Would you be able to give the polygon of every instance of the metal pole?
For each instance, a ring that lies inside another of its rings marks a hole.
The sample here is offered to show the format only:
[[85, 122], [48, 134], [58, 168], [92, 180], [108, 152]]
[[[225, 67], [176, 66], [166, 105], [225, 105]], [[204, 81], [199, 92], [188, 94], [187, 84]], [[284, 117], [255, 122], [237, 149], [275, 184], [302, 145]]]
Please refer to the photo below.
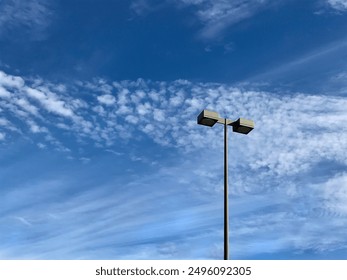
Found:
[[228, 260], [229, 258], [229, 227], [228, 208], [228, 149], [227, 128], [227, 119], [225, 119], [224, 122], [224, 260]]

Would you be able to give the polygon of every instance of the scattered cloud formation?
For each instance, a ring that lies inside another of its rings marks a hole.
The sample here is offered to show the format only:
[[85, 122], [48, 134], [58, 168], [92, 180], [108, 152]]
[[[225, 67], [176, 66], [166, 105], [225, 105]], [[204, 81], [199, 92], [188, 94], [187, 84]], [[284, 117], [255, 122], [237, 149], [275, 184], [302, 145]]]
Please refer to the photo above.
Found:
[[[25, 236], [17, 239], [43, 237], [34, 240], [36, 251], [20, 257], [29, 258], [89, 258], [98, 255], [102, 258], [121, 255], [125, 258], [185, 258], [187, 250], [195, 250], [190, 256], [203, 256], [216, 259], [221, 250], [215, 240], [222, 238], [222, 230], [216, 230], [222, 222], [215, 220], [222, 207], [216, 200], [222, 192], [222, 125], [211, 128], [196, 125], [196, 117], [203, 108], [218, 111], [221, 116], [233, 119], [243, 117], [255, 120], [255, 129], [250, 135], [230, 134], [230, 168], [233, 180], [231, 191], [234, 203], [232, 241], [235, 245], [233, 256], [240, 258], [247, 256], [247, 252], [271, 254], [292, 248], [299, 252], [303, 250], [332, 250], [346, 246], [344, 234], [331, 236], [323, 229], [327, 226], [341, 233], [347, 216], [346, 174], [340, 172], [321, 179], [315, 169], [323, 162], [328, 161], [337, 166], [347, 166], [347, 132], [347, 98], [339, 96], [307, 95], [302, 93], [281, 95], [218, 83], [195, 83], [185, 80], [170, 82], [147, 81], [140, 79], [133, 81], [80, 81], [72, 85], [57, 85], [41, 79], [33, 80], [0, 72], [0, 146], [19, 138], [31, 139], [42, 151], [52, 147], [77, 159], [86, 171], [94, 159], [74, 152], [73, 142], [77, 142], [80, 150], [89, 143], [110, 155], [123, 158], [124, 153], [113, 150], [120, 141], [141, 141], [146, 138], [165, 150], [173, 149], [184, 160], [171, 166], [162, 165], [152, 174], [128, 182], [114, 191], [114, 184], [82, 191], [67, 199], [62, 194], [77, 182], [56, 181], [34, 182], [6, 194], [4, 207], [9, 214], [4, 219]], [[19, 242], [11, 251], [2, 250], [2, 255], [11, 258], [24, 251]], [[128, 159], [134, 163], [157, 164], [131, 152]], [[300, 182], [302, 174], [319, 178], [317, 182]], [[172, 201], [176, 201], [166, 205], [167, 212], [158, 215], [161, 201]], [[63, 203], [53, 203], [51, 196], [65, 198]], [[165, 189], [158, 190], [156, 182], [166, 182]], [[67, 240], [76, 246], [60, 246]], [[201, 247], [207, 248], [208, 253], [198, 252]], [[2, 230], [2, 237], [7, 239], [6, 230]], [[34, 195], [41, 192], [45, 187], [44, 195]], [[130, 190], [137, 191], [136, 199]], [[25, 200], [18, 199], [19, 192]], [[182, 227], [186, 234], [182, 238]], [[111, 232], [113, 239], [107, 239]], [[36, 228], [35, 234], [29, 231]]]
[[97, 85], [93, 86], [88, 83], [80, 82], [78, 87], [69, 87], [69, 92], [88, 91], [91, 99], [88, 103], [84, 100], [56, 90], [54, 85], [43, 81], [39, 84], [31, 84], [22, 78], [0, 72], [0, 88], [1, 96], [0, 107], [3, 113], [11, 118], [2, 118], [1, 127], [3, 135], [20, 133], [15, 124], [19, 121], [26, 125], [30, 133], [41, 133], [51, 138], [59, 138], [58, 130], [67, 131], [77, 139], [96, 141], [98, 145], [105, 148], [112, 145], [120, 139], [128, 139], [133, 135], [140, 133], [147, 136], [159, 145], [177, 148], [186, 152], [195, 151], [213, 141], [218, 129], [204, 129], [196, 125], [196, 116], [204, 107], [217, 111], [232, 118], [245, 117], [255, 120], [257, 128], [249, 138], [241, 139], [237, 134], [235, 142], [242, 141], [241, 150], [245, 155], [245, 160], [239, 161], [239, 165], [244, 164], [255, 170], [261, 170], [278, 175], [299, 173], [323, 159], [334, 160], [346, 164], [347, 160], [343, 151], [347, 148], [347, 144], [341, 136], [347, 134], [346, 117], [347, 100], [342, 97], [297, 94], [290, 96], [280, 96], [268, 92], [252, 91], [227, 85], [210, 83], [198, 84], [183, 80], [179, 80], [170, 83], [139, 80], [108, 83], [108, 94], [99, 91]]

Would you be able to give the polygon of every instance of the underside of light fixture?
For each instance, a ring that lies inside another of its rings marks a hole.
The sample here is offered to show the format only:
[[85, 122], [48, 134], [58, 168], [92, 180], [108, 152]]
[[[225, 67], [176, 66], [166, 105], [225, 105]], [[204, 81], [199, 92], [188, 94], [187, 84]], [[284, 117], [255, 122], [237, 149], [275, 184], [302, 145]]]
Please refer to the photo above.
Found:
[[236, 132], [244, 134], [247, 134], [254, 129], [254, 123], [252, 120], [248, 120], [243, 118], [239, 118], [239, 119], [231, 124], [233, 127], [233, 131]]
[[197, 118], [197, 122], [198, 124], [207, 126], [212, 127], [219, 119], [219, 115], [218, 113], [206, 110], [203, 110], [199, 115]]

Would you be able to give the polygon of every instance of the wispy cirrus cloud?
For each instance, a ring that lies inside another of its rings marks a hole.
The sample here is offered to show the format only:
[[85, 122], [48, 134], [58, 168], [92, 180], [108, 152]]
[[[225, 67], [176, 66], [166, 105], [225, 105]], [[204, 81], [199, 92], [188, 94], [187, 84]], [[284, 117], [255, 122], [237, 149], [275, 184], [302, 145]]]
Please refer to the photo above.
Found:
[[212, 39], [220, 35], [229, 27], [258, 13], [274, 4], [274, 1], [270, 0], [238, 0], [234, 1], [220, 0], [212, 1], [214, 0], [176, 0], [177, 3], [184, 6], [190, 6], [195, 8], [195, 14], [204, 26], [201, 31], [201, 37], [205, 39]]
[[130, 1], [130, 5], [129, 7], [131, 12], [135, 14], [137, 16], [146, 16], [154, 12], [158, 12], [159, 11], [163, 8], [168, 6], [172, 1], [173, 0], [132, 0]]
[[142, 15], [147, 14], [150, 10], [151, 12], [152, 6], [153, 8], [153, 3], [150, 3], [146, 0], [134, 0], [136, 1], [132, 1], [130, 5], [130, 9], [136, 14], [138, 15]]
[[[97, 188], [85, 188], [84, 184], [81, 189], [70, 196], [69, 190], [75, 189], [76, 174], [64, 179], [37, 181], [32, 179], [19, 187], [4, 192], [0, 235], [2, 239], [0, 258], [7, 259], [19, 258], [32, 259], [106, 259], [164, 259], [191, 258], [220, 259], [222, 255], [222, 197], [203, 192], [202, 188], [209, 187], [205, 180], [199, 181], [182, 182], [179, 180], [197, 178], [202, 174], [190, 175], [190, 169], [203, 166], [203, 161], [193, 163], [186, 162], [183, 166], [157, 168], [156, 173], [120, 185], [115, 177], [108, 183], [93, 182]], [[237, 259], [259, 254], [273, 254], [288, 250], [299, 256], [300, 252], [307, 250], [322, 252], [345, 248], [346, 244], [344, 230], [346, 219], [346, 176], [342, 173], [331, 179], [315, 184], [296, 184], [297, 191], [289, 196], [284, 189], [289, 185], [283, 184], [281, 189], [274, 185], [271, 191], [260, 194], [232, 195], [231, 214], [232, 228], [230, 241], [233, 247], [232, 256]], [[91, 170], [86, 167], [79, 167], [81, 172], [89, 174]], [[232, 168], [232, 175], [232, 190], [235, 186], [235, 172]], [[158, 188], [157, 181], [165, 181], [165, 188]]]
[[327, 0], [327, 2], [332, 8], [337, 10], [340, 11], [347, 11], [347, 1], [345, 0]]
[[[332, 61], [339, 61], [339, 58], [345, 56], [347, 52], [347, 39], [344, 37], [341, 38], [320, 46], [316, 47], [294, 59], [290, 59], [272, 67], [248, 78], [243, 82], [248, 83], [263, 83], [264, 85], [268, 84], [272, 86], [275, 84], [282, 88], [289, 87], [292, 89], [297, 88], [303, 91], [310, 92], [324, 92], [324, 94], [341, 95], [345, 95], [346, 91], [346, 66], [342, 63], [332, 63]], [[314, 71], [311, 69], [317, 69]]]
[[11, 32], [15, 31], [20, 33], [24, 31], [31, 35], [30, 38], [32, 40], [40, 39], [43, 35], [46, 28], [49, 24], [51, 19], [52, 14], [51, 10], [49, 6], [50, 1], [34, 0], [23, 1], [17, 0], [5, 0], [0, 2], [0, 36], [7, 35], [5, 36], [10, 36]]
[[[168, 5], [172, 5], [179, 8], [192, 8], [192, 11], [202, 27], [199, 34], [202, 39], [208, 40], [217, 38], [223, 34], [230, 26], [247, 19], [268, 8], [276, 4], [277, 5], [283, 1], [263, 0], [236, 0], [232, 1], [224, 0], [168, 0], [164, 1], [148, 0], [133, 0], [130, 5], [130, 9], [138, 15], [146, 15], [151, 12], [159, 10], [160, 8]], [[228, 45], [226, 49], [231, 48]]]
[[[198, 243], [201, 228], [216, 223], [212, 217], [201, 219], [205, 214], [218, 211], [219, 205], [215, 203], [206, 205], [197, 204], [188, 197], [184, 198], [175, 184], [175, 177], [167, 177], [165, 188], [158, 190], [153, 182], [164, 178], [164, 173], [160, 172], [156, 175], [143, 178], [126, 183], [123, 187], [119, 185], [115, 186], [116, 178], [107, 184], [97, 183], [98, 187], [81, 190], [73, 195], [65, 195], [72, 189], [76, 189], [73, 175], [68, 179], [46, 180], [35, 181], [31, 179], [22, 186], [6, 191], [2, 210], [4, 214], [0, 220], [0, 238], [7, 241], [0, 245], [0, 258], [58, 259], [93, 258], [139, 258], [143, 259], [184, 257], [185, 248], [192, 246], [187, 244], [186, 237]], [[173, 196], [177, 198], [165, 206], [165, 211], [159, 211], [163, 206], [163, 201], [170, 201]], [[188, 199], [191, 205], [187, 208], [182, 208]], [[183, 225], [185, 232], [183, 236], [180, 229]], [[89, 167], [81, 167], [85, 172]], [[133, 191], [138, 192], [135, 197]], [[176, 245], [180, 250], [175, 250]]]

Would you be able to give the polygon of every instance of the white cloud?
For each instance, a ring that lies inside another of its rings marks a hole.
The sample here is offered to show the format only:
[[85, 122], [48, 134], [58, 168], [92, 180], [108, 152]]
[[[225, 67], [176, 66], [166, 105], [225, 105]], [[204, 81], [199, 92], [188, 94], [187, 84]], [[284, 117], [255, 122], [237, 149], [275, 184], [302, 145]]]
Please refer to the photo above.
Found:
[[125, 120], [130, 123], [133, 124], [137, 124], [138, 122], [138, 118], [132, 115], [129, 115], [125, 117]]
[[181, 92], [175, 93], [178, 94], [170, 98], [169, 103], [170, 101], [170, 105], [174, 106], [178, 106], [182, 104], [184, 100], [184, 93], [180, 91]]
[[24, 98], [20, 98], [15, 100], [15, 103], [21, 107], [21, 108], [30, 113], [36, 116], [38, 115], [38, 108], [31, 104], [25, 99]]
[[41, 127], [34, 122], [35, 121], [29, 120], [27, 122], [29, 126], [31, 132], [34, 133], [41, 133], [48, 132], [47, 128]]
[[[160, 10], [161, 8], [166, 6], [172, 0], [160, 0], [162, 1], [154, 0], [131, 0], [129, 8], [133, 12], [133, 16], [145, 16], [153, 12]], [[132, 16], [129, 20], [130, 20], [134, 19], [133, 18]]]
[[2, 71], [0, 71], [0, 85], [2, 86], [14, 88], [20, 88], [24, 86], [24, 81], [21, 77], [17, 76], [9, 75], [5, 73]]
[[47, 146], [46, 145], [42, 143], [38, 143], [37, 146], [41, 149], [45, 149]]
[[9, 93], [6, 89], [1, 87], [0, 90], [0, 97], [3, 98], [10, 98], [11, 96], [10, 91]]
[[86, 164], [90, 162], [92, 160], [90, 158], [82, 157], [78, 159], [84, 164]]
[[32, 226], [32, 225], [28, 220], [23, 217], [14, 217], [14, 218], [23, 224], [27, 226]]
[[6, 134], [2, 132], [0, 132], [0, 141], [6, 140], [5, 139]]
[[5, 126], [6, 127], [10, 125], [9, 121], [3, 118], [0, 118], [0, 126]]
[[327, 0], [327, 3], [333, 8], [340, 11], [347, 11], [347, 0]]
[[64, 101], [60, 100], [58, 100], [55, 94], [49, 92], [48, 94], [47, 94], [40, 90], [28, 87], [25, 89], [29, 96], [35, 99], [41, 103], [47, 111], [66, 117], [73, 117], [74, 115], [73, 111], [71, 109], [67, 108]]
[[16, 127], [15, 126], [15, 125], [6, 119], [4, 118], [0, 118], [0, 127], [2, 127], [2, 129], [9, 130], [11, 132], [15, 132], [20, 133], [20, 130]]
[[141, 116], [146, 115], [150, 113], [151, 113], [152, 109], [151, 105], [149, 105], [151, 104], [147, 102], [143, 104], [139, 104], [137, 107], [137, 111]]
[[40, 39], [51, 20], [52, 14], [48, 4], [51, 1], [35, 0], [28, 0], [24, 1], [18, 0], [4, 0], [0, 2], [0, 35], [4, 35], [4, 34], [12, 36], [11, 32], [15, 30], [18, 36], [18, 32], [29, 31], [30, 39]]
[[330, 79], [337, 81], [340, 81], [341, 80], [345, 82], [347, 81], [347, 72], [341, 72], [339, 73]]
[[151, 124], [146, 124], [142, 130], [143, 131], [146, 133], [150, 134], [151, 133], [155, 130], [155, 127]]
[[147, 0], [134, 0], [131, 2], [130, 9], [133, 11], [138, 15], [143, 15], [147, 13], [151, 10], [151, 6], [148, 2]]
[[319, 191], [320, 197], [322, 201], [321, 207], [325, 209], [325, 211], [331, 215], [335, 215], [340, 216], [340, 215], [347, 216], [347, 176], [346, 172], [341, 174], [338, 174], [331, 178], [322, 184], [314, 185], [312, 188]]
[[119, 114], [125, 115], [131, 113], [132, 111], [131, 107], [130, 107], [123, 105], [122, 106], [121, 105], [117, 111], [118, 115]]
[[97, 98], [100, 103], [107, 105], [113, 105], [116, 101], [115, 97], [111, 95], [107, 94], [107, 95], [98, 96]]
[[154, 120], [156, 121], [163, 122], [165, 119], [165, 114], [163, 110], [158, 109], [154, 109], [153, 114]]
[[201, 35], [203, 38], [210, 39], [219, 35], [227, 28], [234, 24], [253, 16], [253, 15], [275, 3], [277, 1], [267, 0], [236, 0], [232, 1], [224, 0], [175, 0], [179, 4], [189, 6], [194, 6], [196, 9], [196, 15], [205, 27], [201, 31]]

